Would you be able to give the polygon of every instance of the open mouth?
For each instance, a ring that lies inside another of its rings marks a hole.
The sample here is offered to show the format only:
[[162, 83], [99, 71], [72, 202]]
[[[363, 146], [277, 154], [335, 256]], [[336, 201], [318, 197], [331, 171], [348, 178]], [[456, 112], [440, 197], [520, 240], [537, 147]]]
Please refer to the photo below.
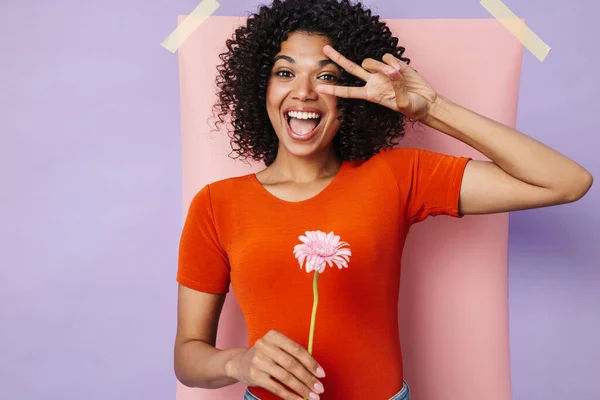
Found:
[[299, 138], [309, 137], [312, 134], [316, 133], [316, 128], [319, 126], [322, 119], [322, 114], [319, 112], [312, 112], [290, 111], [286, 113], [286, 117], [289, 129], [293, 134]]

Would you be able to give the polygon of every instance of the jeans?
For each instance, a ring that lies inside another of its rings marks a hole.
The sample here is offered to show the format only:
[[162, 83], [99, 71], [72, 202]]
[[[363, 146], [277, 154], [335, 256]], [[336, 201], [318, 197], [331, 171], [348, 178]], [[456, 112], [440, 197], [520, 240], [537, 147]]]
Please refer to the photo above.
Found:
[[[396, 395], [395, 395], [391, 398], [388, 400], [410, 400], [410, 389], [407, 383], [405, 381], [403, 387]], [[260, 400], [259, 398], [255, 396], [248, 390], [247, 390], [244, 396], [243, 400]]]

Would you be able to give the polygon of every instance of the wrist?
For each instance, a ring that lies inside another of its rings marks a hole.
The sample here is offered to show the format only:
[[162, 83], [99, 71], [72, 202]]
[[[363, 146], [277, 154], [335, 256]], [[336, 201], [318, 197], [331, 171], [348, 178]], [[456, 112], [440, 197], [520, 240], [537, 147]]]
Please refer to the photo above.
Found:
[[429, 109], [427, 115], [423, 118], [421, 122], [431, 127], [431, 126], [435, 124], [435, 121], [439, 121], [443, 119], [443, 114], [447, 113], [448, 107], [448, 101], [440, 95], [437, 95], [435, 100], [429, 105]]
[[226, 362], [225, 363], [225, 373], [227, 377], [236, 381], [240, 382], [239, 376], [240, 364], [242, 359], [244, 355], [248, 349], [242, 348], [240, 349], [230, 349], [229, 352], [231, 353]]

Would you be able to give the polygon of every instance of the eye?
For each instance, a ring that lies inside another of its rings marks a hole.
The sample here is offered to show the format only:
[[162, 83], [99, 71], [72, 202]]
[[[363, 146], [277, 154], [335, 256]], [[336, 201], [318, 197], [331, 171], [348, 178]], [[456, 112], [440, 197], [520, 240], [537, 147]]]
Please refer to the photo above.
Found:
[[319, 79], [320, 79], [328, 81], [337, 81], [338, 77], [332, 74], [324, 74], [319, 77]]
[[285, 70], [283, 70], [276, 72], [276, 76], [284, 78], [290, 78], [294, 75], [289, 71]]

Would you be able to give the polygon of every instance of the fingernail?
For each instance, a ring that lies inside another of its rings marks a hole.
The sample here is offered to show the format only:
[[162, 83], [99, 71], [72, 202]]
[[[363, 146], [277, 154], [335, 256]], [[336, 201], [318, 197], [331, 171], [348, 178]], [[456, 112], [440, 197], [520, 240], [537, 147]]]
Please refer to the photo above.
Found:
[[320, 394], [324, 392], [324, 388], [322, 384], [318, 382], [314, 384], [315, 391], [319, 394]]
[[325, 377], [325, 372], [322, 367], [318, 367], [316, 371], [318, 377]]
[[314, 400], [319, 400], [320, 398], [320, 396], [312, 392], [309, 395], [310, 398]]

